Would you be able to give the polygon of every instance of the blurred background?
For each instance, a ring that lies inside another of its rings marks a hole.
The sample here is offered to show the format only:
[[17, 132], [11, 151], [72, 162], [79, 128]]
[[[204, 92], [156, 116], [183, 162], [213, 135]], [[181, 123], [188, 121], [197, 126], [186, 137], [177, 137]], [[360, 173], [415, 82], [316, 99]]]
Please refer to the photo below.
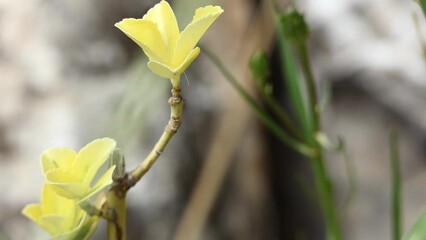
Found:
[[[158, 1], [146, 0], [13, 0], [0, 0], [0, 177], [0, 239], [47, 239], [48, 235], [19, 213], [25, 204], [38, 202], [43, 181], [39, 161], [42, 151], [52, 146], [65, 146], [79, 149], [93, 139], [105, 136], [114, 137], [125, 153], [127, 166], [131, 169], [145, 157], [162, 132], [169, 118], [169, 82], [150, 73], [140, 48], [112, 25], [126, 17], [139, 18]], [[404, 228], [408, 230], [426, 204], [426, 166], [425, 162], [426, 126], [426, 81], [424, 41], [426, 37], [425, 18], [416, 2], [404, 0], [323, 0], [311, 1], [301, 0], [294, 2], [304, 14], [311, 28], [310, 49], [314, 71], [320, 87], [329, 82], [333, 96], [323, 115], [323, 126], [331, 139], [344, 138], [357, 185], [355, 195], [347, 205], [342, 205], [348, 193], [349, 184], [342, 154], [330, 153], [327, 162], [334, 184], [345, 240], [390, 239], [390, 189], [388, 133], [390, 124], [397, 125], [400, 132], [400, 146], [404, 195]], [[150, 171], [128, 194], [128, 239], [174, 239], [179, 240], [202, 239], [324, 239], [322, 219], [312, 188], [312, 175], [307, 161], [282, 145], [261, 125], [251, 111], [202, 52], [182, 80], [183, 95], [186, 101], [182, 126], [161, 157]], [[170, 1], [178, 17], [181, 30], [190, 21], [196, 7], [212, 4], [221, 5], [225, 12], [212, 26], [201, 40], [202, 44], [217, 54], [249, 91], [256, 95], [248, 69], [248, 59], [253, 51], [260, 49], [268, 52], [274, 72], [271, 81], [278, 84], [280, 68], [269, 1], [253, 0], [211, 1]], [[105, 226], [101, 224], [94, 239], [105, 239]], [[277, 86], [275, 94], [285, 99], [285, 94]]]

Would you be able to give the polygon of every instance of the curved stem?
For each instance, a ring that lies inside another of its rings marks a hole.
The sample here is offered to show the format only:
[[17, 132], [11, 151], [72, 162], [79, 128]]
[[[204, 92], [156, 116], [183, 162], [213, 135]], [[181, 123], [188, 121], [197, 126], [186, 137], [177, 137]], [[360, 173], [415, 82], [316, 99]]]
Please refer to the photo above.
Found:
[[184, 101], [180, 94], [181, 90], [178, 86], [174, 86], [171, 91], [172, 95], [168, 102], [170, 106], [171, 112], [170, 119], [162, 135], [153, 148], [149, 154], [139, 165], [139, 166], [130, 172], [128, 178], [128, 186], [129, 188], [136, 184], [145, 174], [151, 167], [159, 157], [162, 153], [170, 140], [174, 135], [177, 131], [180, 126], [182, 117], [182, 113], [184, 104]]
[[126, 240], [126, 192], [139, 181], [152, 166], [164, 150], [170, 140], [180, 127], [184, 102], [180, 94], [181, 90], [178, 86], [173, 86], [171, 91], [172, 95], [169, 99], [168, 103], [169, 103], [171, 110], [170, 119], [163, 133], [147, 157], [133, 170], [129, 173], [127, 173], [115, 179], [116, 184], [108, 193], [108, 200], [105, 207], [107, 212], [111, 212], [112, 217], [108, 219], [107, 229], [108, 235], [108, 240]]

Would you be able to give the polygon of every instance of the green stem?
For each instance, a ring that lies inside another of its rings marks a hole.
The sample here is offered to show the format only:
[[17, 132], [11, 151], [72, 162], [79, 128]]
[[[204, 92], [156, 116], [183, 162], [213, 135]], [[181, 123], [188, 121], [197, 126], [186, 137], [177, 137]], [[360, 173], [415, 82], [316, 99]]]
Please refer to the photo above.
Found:
[[130, 187], [137, 183], [146, 173], [152, 166], [162, 153], [170, 140], [175, 134], [180, 126], [181, 122], [184, 103], [184, 101], [180, 94], [181, 90], [178, 86], [174, 86], [171, 91], [172, 95], [168, 102], [170, 106], [171, 110], [170, 119], [162, 135], [153, 148], [147, 157], [140, 163], [138, 167], [133, 170], [129, 175], [128, 183], [128, 187]]
[[126, 240], [126, 193], [127, 189], [122, 189], [118, 187], [113, 187], [108, 193], [107, 200], [108, 208], [113, 211], [113, 215], [114, 217], [107, 222], [107, 240]]
[[356, 178], [355, 167], [352, 159], [349, 155], [346, 148], [346, 144], [344, 143], [343, 142], [343, 147], [342, 149], [344, 157], [345, 167], [349, 185], [348, 193], [342, 205], [345, 207], [350, 205], [348, 204], [351, 204], [357, 193], [357, 182]]
[[259, 92], [262, 98], [265, 102], [267, 106], [278, 119], [292, 137], [296, 139], [301, 142], [305, 141], [303, 136], [301, 132], [299, 130], [298, 126], [295, 125], [292, 120], [281, 107], [271, 96], [268, 92], [267, 94], [264, 89], [258, 84]]
[[[109, 217], [107, 228], [108, 236], [108, 240], [126, 240], [126, 194], [129, 188], [133, 186], [145, 175], [162, 153], [170, 140], [180, 127], [184, 103], [180, 93], [181, 91], [178, 86], [173, 86], [171, 91], [172, 95], [168, 102], [171, 108], [170, 119], [163, 133], [147, 157], [133, 170], [123, 176], [117, 176], [115, 181], [117, 184], [108, 192], [106, 208], [106, 212], [112, 212], [113, 217]], [[120, 159], [119, 155], [116, 159]]]
[[283, 73], [284, 84], [286, 85], [293, 108], [293, 110], [297, 118], [300, 123], [302, 129], [306, 140], [310, 138], [311, 132], [311, 124], [309, 119], [309, 115], [307, 111], [300, 85], [292, 52], [288, 42], [285, 39], [284, 34], [282, 29], [283, 27], [281, 21], [279, 21], [278, 16], [275, 16], [277, 24], [277, 31], [278, 43], [282, 65]]
[[333, 197], [332, 185], [324, 164], [324, 158], [323, 153], [321, 147], [317, 147], [319, 152], [317, 157], [310, 158], [311, 165], [313, 169], [315, 178], [315, 183], [320, 199], [320, 204], [323, 212], [325, 216], [326, 226], [326, 232], [328, 240], [338, 240], [342, 239], [340, 229], [339, 222], [337, 216], [335, 204]]
[[400, 164], [398, 148], [398, 134], [397, 130], [393, 127], [391, 127], [389, 135], [390, 152], [391, 170], [392, 192], [391, 190], [392, 212], [392, 240], [400, 240], [402, 232], [401, 229], [401, 210], [402, 206], [401, 189], [401, 179]]
[[108, 240], [126, 240], [126, 193], [129, 188], [127, 183], [128, 177], [125, 171], [125, 163], [124, 156], [120, 149], [116, 148], [113, 153], [111, 163], [116, 166], [116, 168], [112, 176], [114, 183], [113, 187], [108, 191], [106, 204], [102, 208], [101, 213], [103, 218], [107, 219], [107, 234]]
[[419, 3], [422, 9], [424, 15], [426, 18], [426, 0], [419, 0]]
[[335, 203], [333, 196], [332, 184], [328, 175], [324, 162], [324, 158], [322, 148], [319, 143], [316, 142], [315, 138], [315, 134], [321, 132], [320, 117], [318, 109], [318, 99], [316, 91], [314, 78], [310, 65], [309, 57], [305, 41], [299, 45], [299, 49], [302, 71], [305, 77], [309, 101], [310, 116], [312, 117], [312, 123], [313, 131], [309, 142], [314, 145], [317, 150], [318, 154], [316, 157], [311, 158], [311, 164], [313, 168], [315, 177], [316, 186], [320, 199], [320, 204], [325, 216], [327, 239], [332, 240], [341, 240], [341, 233]]
[[246, 102], [254, 111], [256, 115], [267, 128], [281, 141], [285, 144], [302, 154], [306, 156], [315, 156], [315, 151], [311, 148], [289, 136], [278, 123], [274, 120], [263, 110], [262, 106], [258, 104], [254, 98], [250, 96], [246, 90], [239, 84], [237, 80], [232, 74], [222, 63], [217, 56], [207, 49], [203, 47], [203, 51], [207, 56], [216, 66], [221, 72], [225, 78], [234, 88]]
[[310, 113], [311, 113], [313, 129], [314, 134], [319, 131], [320, 127], [320, 118], [318, 108], [318, 98], [316, 90], [314, 77], [312, 71], [306, 44], [306, 41], [300, 44], [299, 44], [298, 48], [300, 56], [301, 67], [305, 77], [307, 90], [308, 94]]

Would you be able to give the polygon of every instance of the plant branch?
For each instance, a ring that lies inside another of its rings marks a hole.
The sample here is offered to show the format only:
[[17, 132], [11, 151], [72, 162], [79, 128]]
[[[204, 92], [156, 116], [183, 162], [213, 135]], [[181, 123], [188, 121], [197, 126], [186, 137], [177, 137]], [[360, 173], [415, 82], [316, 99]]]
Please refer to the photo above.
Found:
[[127, 184], [129, 188], [136, 184], [146, 173], [152, 166], [162, 153], [170, 140], [174, 136], [181, 124], [182, 114], [184, 103], [184, 101], [180, 94], [181, 90], [178, 86], [174, 86], [171, 91], [172, 95], [168, 100], [171, 110], [170, 119], [163, 133], [149, 154], [139, 165], [139, 166], [129, 173], [128, 180]]
[[[108, 193], [108, 200], [104, 207], [107, 211], [102, 211], [108, 213], [108, 223], [107, 227], [108, 235], [108, 240], [126, 240], [126, 192], [139, 181], [148, 171], [156, 161], [164, 150], [170, 140], [180, 127], [184, 102], [181, 96], [181, 89], [177, 86], [173, 86], [171, 91], [172, 95], [169, 99], [168, 102], [171, 108], [170, 119], [163, 133], [149, 154], [135, 169], [128, 173], [123, 174], [119, 172], [113, 175], [115, 184]], [[116, 162], [113, 164], [124, 164], [124, 160], [121, 153], [117, 151], [117, 156], [112, 159]], [[118, 169], [124, 170], [124, 165], [118, 168]]]
[[261, 87], [259, 83], [258, 82], [258, 87], [261, 97], [265, 102], [267, 106], [278, 119], [288, 132], [289, 135], [297, 140], [301, 142], [305, 141], [304, 137], [300, 131], [299, 127], [295, 124], [289, 116], [281, 107], [277, 102], [276, 100], [272, 98], [271, 94], [267, 93], [265, 89]]
[[292, 137], [287, 134], [283, 129], [275, 120], [271, 118], [248, 92], [239, 84], [237, 80], [227, 68], [222, 63], [219, 58], [206, 48], [204, 46], [203, 51], [212, 62], [221, 72], [225, 78], [235, 89], [254, 111], [256, 115], [261, 121], [266, 126], [267, 126], [276, 137], [284, 143], [298, 152], [306, 156], [313, 156], [316, 154], [314, 150], [308, 146], [303, 143], [298, 141]]

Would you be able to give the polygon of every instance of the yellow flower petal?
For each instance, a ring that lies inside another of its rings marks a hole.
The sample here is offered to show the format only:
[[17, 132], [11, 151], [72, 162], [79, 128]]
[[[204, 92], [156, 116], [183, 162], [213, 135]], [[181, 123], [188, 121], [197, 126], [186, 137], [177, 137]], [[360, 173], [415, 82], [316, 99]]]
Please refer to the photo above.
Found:
[[125, 33], [125, 34], [139, 45], [150, 59], [154, 59], [163, 62], [167, 61], [166, 46], [160, 32], [157, 27], [157, 24], [152, 22], [141, 19], [126, 18], [119, 22], [114, 25]]
[[[155, 61], [149, 61], [148, 63], [148, 67], [156, 74], [162, 77], [171, 79], [173, 84], [174, 85], [179, 85], [180, 80], [180, 76], [186, 69], [198, 56], [200, 52], [200, 50], [197, 46], [197, 48], [193, 49], [187, 57], [182, 64], [175, 69], [170, 69], [168, 66]], [[173, 83], [174, 81], [178, 81], [174, 83]]]
[[197, 47], [193, 49], [182, 63], [176, 70], [176, 73], [180, 75], [181, 74], [186, 70], [193, 61], [197, 58], [200, 53], [200, 48]]
[[50, 148], [43, 152], [41, 158], [42, 169], [44, 176], [48, 171], [59, 168], [62, 169], [69, 169], [72, 163], [72, 162], [77, 154], [75, 150], [67, 148]]
[[103, 138], [101, 139], [97, 139], [91, 142], [84, 147], [80, 151], [76, 157], [75, 161], [72, 167], [73, 173], [78, 176], [84, 176], [84, 179], [88, 178], [93, 179], [101, 165], [105, 163], [116, 146], [116, 142], [110, 138]]
[[176, 18], [169, 4], [165, 1], [161, 1], [161, 2], [157, 4], [147, 12], [142, 19], [152, 22], [157, 24], [157, 27], [160, 33], [165, 44], [168, 58], [170, 60], [173, 56], [176, 42], [180, 34]]
[[176, 72], [175, 72], [166, 65], [154, 60], [150, 60], [147, 65], [153, 72], [161, 77], [167, 78], [171, 78], [175, 77]]
[[50, 224], [45, 221], [42, 220], [43, 216], [41, 212], [41, 215], [37, 218], [32, 218], [34, 217], [30, 211], [35, 209], [36, 208], [32, 209], [30, 208], [32, 207], [28, 206], [24, 209], [23, 214], [30, 219], [39, 226], [48, 232], [52, 235], [53, 235], [57, 233], [57, 228], [58, 228], [55, 223], [55, 226], [51, 226]]
[[29, 218], [30, 219], [36, 223], [42, 214], [42, 212], [40, 204], [27, 204], [22, 211], [22, 214]]
[[56, 236], [54, 235], [59, 235], [65, 232], [69, 232], [70, 231], [69, 227], [75, 227], [71, 224], [73, 219], [71, 217], [73, 216], [69, 216], [56, 214], [54, 215], [45, 215], [41, 217], [39, 221], [40, 225], [41, 226], [48, 231], [51, 235]]
[[209, 27], [219, 16], [224, 10], [218, 6], [205, 6], [207, 7], [198, 8], [191, 22], [184, 30], [177, 41], [174, 57], [174, 62], [173, 60], [172, 66], [176, 67], [182, 64], [182, 62], [186, 59], [188, 55], [192, 50], [205, 32]]
[[113, 183], [112, 176], [113, 173], [116, 167], [115, 165], [111, 167], [99, 178], [99, 179], [90, 190], [90, 192], [86, 197], [86, 198], [80, 200], [79, 202], [85, 201], [87, 199], [97, 194], [104, 189], [109, 186]]
[[72, 210], [75, 203], [73, 200], [67, 199], [58, 195], [49, 185], [45, 184], [46, 185], [43, 185], [40, 202], [41, 202], [41, 207], [43, 214], [55, 214], [59, 213], [63, 215], [69, 215], [74, 214]]
[[75, 174], [68, 169], [57, 169], [47, 172], [45, 176], [47, 181], [49, 182], [58, 183], [78, 183], [82, 182], [84, 178], [80, 176]]
[[[193, 49], [184, 61], [176, 69], [172, 69], [168, 66], [155, 61], [149, 61], [148, 63], [148, 67], [156, 74], [162, 77], [171, 79], [173, 81], [177, 79], [178, 81], [180, 78], [180, 76], [187, 68], [198, 56], [200, 52], [200, 50], [197, 46], [197, 48]], [[179, 84], [178, 82], [177, 85]]]
[[69, 232], [64, 233], [56, 236], [50, 239], [51, 240], [88, 240], [97, 228], [99, 222], [99, 218], [97, 217], [91, 217], [86, 214], [83, 217], [76, 228]]
[[75, 199], [84, 198], [89, 191], [90, 183], [84, 182], [84, 178], [78, 177], [69, 171], [63, 170], [53, 170], [48, 172], [46, 176], [47, 183], [55, 192], [63, 197], [71, 199]]
[[53, 190], [59, 195], [66, 198], [71, 199], [78, 199], [85, 198], [86, 196], [89, 192], [90, 190], [88, 185], [84, 183], [55, 183], [49, 182], [48, 185], [52, 187]]
[[42, 191], [41, 197], [40, 204], [29, 204], [23, 209], [22, 213], [43, 228], [49, 232], [53, 236], [68, 232], [73, 229], [78, 225], [80, 220], [83, 216], [84, 212], [76, 206], [75, 201], [62, 197], [56, 194], [54, 190], [48, 185], [44, 185]]

